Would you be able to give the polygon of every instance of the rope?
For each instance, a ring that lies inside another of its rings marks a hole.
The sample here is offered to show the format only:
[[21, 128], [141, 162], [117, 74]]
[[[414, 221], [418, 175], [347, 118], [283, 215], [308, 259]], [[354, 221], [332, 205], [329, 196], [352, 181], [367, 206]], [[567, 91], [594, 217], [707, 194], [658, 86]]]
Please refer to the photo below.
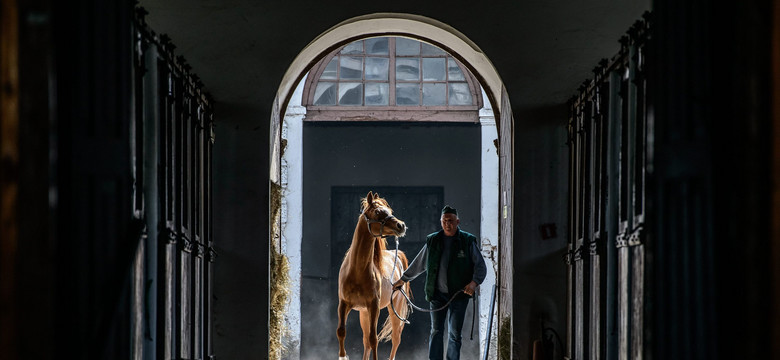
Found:
[[472, 301], [472, 323], [470, 336], [470, 340], [473, 340], [474, 327], [475, 325], [477, 303], [475, 300], [479, 298], [475, 296]]
[[[404, 290], [400, 288], [398, 289], [393, 288], [391, 293], [390, 304], [395, 316], [406, 324], [410, 324], [407, 318], [401, 317], [397, 312], [394, 306], [393, 298], [396, 291], [399, 291], [407, 301], [408, 305], [417, 310], [428, 313], [437, 312], [446, 309], [461, 291], [465, 293], [464, 288], [454, 293], [450, 299], [442, 307], [435, 309], [425, 309], [418, 306], [413, 303]], [[382, 233], [384, 225], [387, 220], [395, 217], [392, 215], [387, 216], [384, 220], [380, 221], [369, 219], [364, 213], [364, 217], [368, 226], [368, 230], [373, 237], [378, 238], [383, 238]], [[391, 273], [391, 281], [396, 268], [398, 260], [398, 253], [399, 243], [398, 236], [394, 236], [396, 246], [395, 251], [395, 255], [392, 272]], [[380, 228], [379, 235], [376, 235], [371, 231], [370, 224], [376, 222], [380, 223]], [[473, 310], [471, 334], [471, 340], [473, 340], [474, 325], [475, 321], [476, 306], [473, 302], [472, 306]]]
[[[391, 293], [391, 307], [394, 313], [398, 319], [403, 320], [406, 324], [410, 324], [407, 318], [401, 317], [397, 312], [394, 307], [393, 296], [396, 291], [400, 292], [404, 297], [412, 308], [420, 311], [429, 313], [433, 312], [437, 312], [447, 308], [450, 304], [460, 292], [464, 292], [464, 290], [462, 289], [453, 294], [449, 301], [441, 307], [436, 309], [428, 309], [422, 308], [414, 304], [408, 296], [403, 289], [396, 289], [394, 288]], [[392, 273], [391, 274], [395, 272], [396, 266], [398, 259], [398, 249], [399, 243], [397, 235], [395, 238], [396, 247], [395, 252], [395, 256]], [[472, 325], [472, 333], [473, 331], [473, 323]]]

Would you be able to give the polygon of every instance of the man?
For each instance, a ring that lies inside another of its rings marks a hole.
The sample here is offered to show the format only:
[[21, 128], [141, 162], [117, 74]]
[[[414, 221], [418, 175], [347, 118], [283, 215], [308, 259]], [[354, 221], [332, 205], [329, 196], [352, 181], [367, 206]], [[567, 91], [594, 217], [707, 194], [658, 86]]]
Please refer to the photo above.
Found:
[[405, 282], [413, 280], [427, 270], [425, 286], [426, 300], [430, 301], [430, 309], [437, 309], [443, 307], [453, 295], [455, 298], [447, 307], [439, 311], [431, 312], [431, 330], [429, 338], [429, 360], [443, 360], [443, 330], [445, 319], [448, 319], [448, 333], [447, 360], [456, 360], [460, 359], [461, 336], [468, 300], [474, 293], [477, 286], [482, 283], [486, 276], [486, 265], [477, 244], [475, 236], [460, 229], [457, 210], [446, 205], [441, 212], [441, 222], [442, 230], [428, 235], [426, 243], [398, 281], [394, 282], [394, 288], [399, 289]]

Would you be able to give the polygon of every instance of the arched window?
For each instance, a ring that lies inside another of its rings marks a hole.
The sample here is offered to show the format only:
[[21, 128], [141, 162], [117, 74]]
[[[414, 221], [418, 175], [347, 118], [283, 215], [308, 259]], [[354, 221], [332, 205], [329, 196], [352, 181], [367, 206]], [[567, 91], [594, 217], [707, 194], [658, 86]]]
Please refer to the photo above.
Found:
[[[476, 79], [454, 58], [438, 47], [417, 40], [401, 37], [378, 37], [358, 40], [336, 50], [313, 67], [304, 90], [304, 104], [307, 108], [306, 120], [349, 120], [353, 118], [362, 120], [441, 121], [461, 121], [478, 122], [478, 115], [474, 112], [480, 108], [482, 99]], [[395, 110], [407, 110], [406, 114], [399, 116]], [[444, 110], [448, 110], [447, 115], [439, 114]]]

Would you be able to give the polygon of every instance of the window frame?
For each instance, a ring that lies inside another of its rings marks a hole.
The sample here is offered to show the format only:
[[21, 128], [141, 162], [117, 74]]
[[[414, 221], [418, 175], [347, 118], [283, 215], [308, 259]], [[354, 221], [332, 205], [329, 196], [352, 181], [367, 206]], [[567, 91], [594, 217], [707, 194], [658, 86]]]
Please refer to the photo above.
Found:
[[[411, 39], [420, 43], [430, 45], [442, 50], [443, 55], [417, 55], [416, 59], [433, 58], [454, 59], [464, 76], [464, 81], [456, 80], [454, 83], [466, 83], [472, 97], [472, 105], [422, 105], [423, 97], [422, 90], [423, 84], [445, 83], [445, 98], [449, 98], [449, 84], [453, 83], [446, 79], [437, 81], [425, 81], [422, 76], [423, 66], [420, 60], [420, 81], [396, 80], [396, 58], [409, 58], [410, 56], [399, 56], [395, 54], [395, 44], [397, 38], [406, 38], [401, 36], [381, 36], [388, 39], [388, 75], [387, 82], [389, 89], [388, 105], [314, 105], [314, 95], [321, 76], [330, 62], [335, 57], [347, 46], [357, 41], [363, 41], [374, 37], [355, 39], [329, 53], [312, 67], [303, 89], [303, 103], [307, 111], [306, 121], [431, 121], [458, 122], [479, 122], [478, 111], [483, 105], [482, 96], [478, 81], [473, 75], [457, 58], [436, 46], [417, 39]], [[396, 105], [396, 85], [400, 83], [415, 83], [420, 85], [420, 105]], [[384, 83], [383, 81], [365, 80], [365, 70], [360, 82], [365, 89], [365, 83]], [[365, 49], [361, 55], [365, 67], [365, 59], [374, 56], [365, 53]], [[331, 82], [342, 82], [338, 77]], [[448, 72], [445, 59], [445, 74]], [[341, 54], [347, 56], [351, 54]]]

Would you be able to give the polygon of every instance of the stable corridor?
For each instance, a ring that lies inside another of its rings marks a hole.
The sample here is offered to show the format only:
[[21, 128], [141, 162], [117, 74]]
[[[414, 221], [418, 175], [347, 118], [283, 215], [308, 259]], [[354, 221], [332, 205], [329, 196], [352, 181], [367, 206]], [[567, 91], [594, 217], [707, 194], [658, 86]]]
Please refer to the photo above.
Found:
[[[425, 234], [436, 230], [437, 209], [448, 204], [463, 210], [463, 228], [478, 235], [497, 293], [485, 284], [473, 306], [475, 337], [462, 347], [469, 358], [526, 360], [723, 359], [780, 359], [780, 98], [780, 0], [749, 0], [720, 5], [701, 0], [559, 1], [472, 4], [409, 0], [388, 2], [272, 2], [189, 0], [92, 1], [0, 0], [0, 281], [0, 345], [4, 359], [55, 359], [64, 353], [80, 359], [336, 359], [336, 309], [332, 306], [335, 271], [347, 244], [343, 239], [358, 215], [355, 200], [370, 190], [379, 192], [411, 227], [399, 246], [409, 254], [417, 252]], [[404, 332], [399, 358], [424, 358], [429, 319], [418, 316]], [[361, 347], [357, 330], [347, 338]], [[376, 163], [385, 156], [404, 160]]]

